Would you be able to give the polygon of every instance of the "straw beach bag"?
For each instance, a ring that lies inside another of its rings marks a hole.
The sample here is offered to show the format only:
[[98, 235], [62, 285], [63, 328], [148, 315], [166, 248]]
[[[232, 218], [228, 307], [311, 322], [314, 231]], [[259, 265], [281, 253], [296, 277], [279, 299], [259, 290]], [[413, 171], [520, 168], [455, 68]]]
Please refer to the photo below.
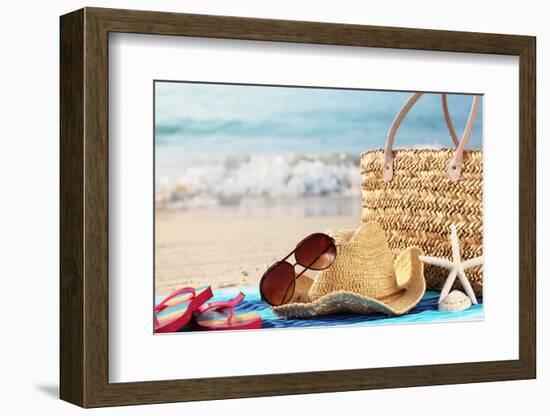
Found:
[[[456, 147], [451, 149], [403, 149], [393, 150], [394, 139], [398, 128], [407, 113], [423, 94], [414, 92], [393, 120], [388, 135], [385, 149], [370, 150], [361, 155], [362, 189], [362, 222], [377, 221], [386, 232], [391, 250], [395, 254], [410, 246], [418, 246], [429, 256], [451, 258], [450, 227], [453, 222], [456, 226], [464, 260], [482, 255], [483, 211], [482, 207], [483, 173], [483, 150], [465, 150], [477, 114], [479, 96], [474, 97], [469, 117], [462, 138], [458, 140], [448, 111], [446, 95], [441, 95], [445, 120]], [[446, 271], [435, 266], [425, 265], [424, 273], [428, 290], [441, 290], [447, 275]], [[482, 267], [467, 269], [466, 274], [476, 294], [482, 293]]]

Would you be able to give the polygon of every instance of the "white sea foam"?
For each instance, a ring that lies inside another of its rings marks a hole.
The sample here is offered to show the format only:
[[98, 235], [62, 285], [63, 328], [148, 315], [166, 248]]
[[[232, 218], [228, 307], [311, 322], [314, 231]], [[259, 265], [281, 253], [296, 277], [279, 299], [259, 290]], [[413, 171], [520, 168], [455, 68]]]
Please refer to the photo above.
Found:
[[204, 207], [229, 204], [239, 204], [246, 197], [275, 198], [290, 198], [332, 196], [357, 196], [360, 192], [360, 172], [357, 160], [338, 154], [311, 156], [281, 155], [254, 155], [242, 158], [228, 157], [181, 163], [176, 174], [157, 175], [156, 192], [156, 200], [160, 207], [187, 208]]

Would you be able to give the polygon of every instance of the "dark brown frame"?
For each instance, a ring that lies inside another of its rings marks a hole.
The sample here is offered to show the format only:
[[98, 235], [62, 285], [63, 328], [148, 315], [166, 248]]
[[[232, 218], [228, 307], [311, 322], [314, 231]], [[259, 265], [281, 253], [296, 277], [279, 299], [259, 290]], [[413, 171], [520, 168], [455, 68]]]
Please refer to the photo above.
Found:
[[[60, 17], [60, 57], [61, 73], [60, 108], [61, 160], [60, 197], [60, 395], [63, 400], [85, 407], [121, 405], [312, 393], [536, 378], [536, 149], [535, 136], [536, 114], [536, 38], [526, 36], [444, 31], [262, 19], [91, 8], [85, 8]], [[109, 383], [108, 376], [108, 61], [108, 36], [109, 32], [118, 32], [286, 42], [510, 55], [518, 56], [520, 68], [520, 129], [519, 154], [520, 160], [519, 271], [519, 360], [298, 373], [127, 383]]]

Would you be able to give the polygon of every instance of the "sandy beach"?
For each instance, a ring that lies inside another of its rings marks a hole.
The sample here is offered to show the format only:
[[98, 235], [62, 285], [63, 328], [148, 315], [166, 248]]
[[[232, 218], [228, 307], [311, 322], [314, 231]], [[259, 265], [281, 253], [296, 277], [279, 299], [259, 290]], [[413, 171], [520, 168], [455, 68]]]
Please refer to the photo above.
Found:
[[236, 287], [258, 283], [267, 266], [280, 259], [290, 252], [301, 239], [314, 232], [325, 232], [329, 227], [344, 228], [356, 228], [360, 221], [359, 215], [307, 216], [308, 217], [278, 215], [269, 217], [241, 215], [230, 206], [211, 210], [184, 211], [172, 211], [156, 210], [155, 253], [156, 268], [155, 285], [156, 295], [165, 295], [179, 287], [210, 285], [214, 288]]

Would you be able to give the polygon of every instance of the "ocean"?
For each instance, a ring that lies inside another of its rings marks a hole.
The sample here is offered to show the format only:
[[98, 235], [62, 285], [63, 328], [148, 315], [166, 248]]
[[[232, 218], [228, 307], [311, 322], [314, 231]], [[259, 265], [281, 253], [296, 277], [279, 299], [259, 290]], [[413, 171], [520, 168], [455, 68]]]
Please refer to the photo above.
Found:
[[[249, 204], [253, 201], [295, 201], [305, 198], [360, 198], [359, 155], [366, 150], [384, 147], [390, 123], [410, 93], [404, 92], [190, 83], [161, 81], [155, 83], [155, 174], [157, 207], [182, 210]], [[453, 146], [442, 114], [440, 94], [425, 94], [406, 117], [396, 137], [396, 147], [436, 148]], [[453, 94], [448, 96], [449, 106], [459, 137], [467, 118], [471, 104], [471, 96]], [[468, 148], [479, 148], [482, 144], [482, 113], [480, 109]], [[332, 215], [334, 211], [329, 209], [326, 215]]]

